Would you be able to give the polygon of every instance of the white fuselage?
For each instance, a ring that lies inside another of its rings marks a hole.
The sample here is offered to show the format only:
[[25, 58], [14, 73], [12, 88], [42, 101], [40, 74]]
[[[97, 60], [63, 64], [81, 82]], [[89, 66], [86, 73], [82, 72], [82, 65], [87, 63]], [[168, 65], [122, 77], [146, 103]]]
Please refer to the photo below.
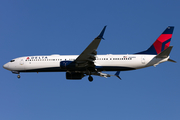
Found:
[[[155, 58], [156, 55], [136, 54], [132, 54], [116, 55], [108, 54], [106, 55], [96, 55], [96, 59], [94, 62], [95, 65], [97, 70], [100, 71], [120, 71], [129, 70], [138, 69], [150, 66], [155, 66], [160, 63], [167, 61], [169, 57], [165, 58]], [[63, 61], [73, 61], [79, 56], [77, 55], [53, 55], [49, 56], [43, 55], [45, 56], [33, 56], [21, 57], [14, 59], [10, 62], [7, 63], [3, 66], [4, 68], [13, 72], [53, 72], [55, 71], [64, 72], [68, 70], [61, 69], [60, 62]]]
[[[85, 76], [89, 76], [88, 80], [92, 82], [94, 78], [90, 75], [95, 75], [103, 77], [117, 76], [120, 80], [121, 79], [119, 75], [121, 70], [122, 71], [133, 70], [147, 67], [151, 66], [155, 66], [159, 64], [160, 63], [168, 61], [172, 62], [176, 62], [173, 60], [169, 59], [169, 55], [171, 51], [172, 47], [173, 46], [169, 46], [170, 44], [171, 39], [174, 27], [172, 26], [167, 27], [165, 31], [158, 38], [147, 50], [137, 53], [133, 54], [115, 55], [110, 54], [104, 55], [97, 55], [97, 49], [101, 40], [101, 39], [105, 39], [103, 37], [106, 27], [105, 25], [104, 27], [100, 33], [86, 48], [80, 55], [55, 55], [45, 56], [47, 55], [39, 56], [32, 56], [20, 57], [12, 60], [4, 65], [3, 67], [13, 73], [19, 74], [21, 72], [66, 72], [66, 79], [70, 79], [74, 80], [77, 79], [81, 79]], [[113, 75], [102, 73], [102, 71], [115, 71], [117, 72]], [[20, 74], [16, 77], [20, 78]]]

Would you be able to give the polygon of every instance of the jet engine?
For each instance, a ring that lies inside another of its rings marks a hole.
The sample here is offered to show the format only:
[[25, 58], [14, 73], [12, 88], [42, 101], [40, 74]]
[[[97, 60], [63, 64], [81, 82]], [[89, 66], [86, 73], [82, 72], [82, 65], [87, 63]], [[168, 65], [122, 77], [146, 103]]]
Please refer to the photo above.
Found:
[[76, 80], [80, 79], [79, 80], [83, 78], [84, 76], [84, 74], [82, 73], [70, 72], [66, 72], [66, 79]]

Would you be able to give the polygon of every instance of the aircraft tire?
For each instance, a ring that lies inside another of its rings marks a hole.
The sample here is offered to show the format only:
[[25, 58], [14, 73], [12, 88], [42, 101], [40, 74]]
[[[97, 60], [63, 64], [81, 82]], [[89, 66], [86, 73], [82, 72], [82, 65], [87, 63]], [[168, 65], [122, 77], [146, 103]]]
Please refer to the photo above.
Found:
[[20, 75], [18, 75], [17, 78], [20, 78]]
[[93, 77], [91, 76], [89, 76], [88, 79], [91, 83], [93, 81]]

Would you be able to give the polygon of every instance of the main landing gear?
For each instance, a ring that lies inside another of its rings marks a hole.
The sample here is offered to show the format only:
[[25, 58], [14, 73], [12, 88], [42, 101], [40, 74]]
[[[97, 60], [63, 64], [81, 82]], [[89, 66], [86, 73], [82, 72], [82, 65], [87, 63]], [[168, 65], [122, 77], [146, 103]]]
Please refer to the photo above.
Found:
[[93, 81], [93, 77], [90, 75], [89, 75], [88, 79], [91, 83]]

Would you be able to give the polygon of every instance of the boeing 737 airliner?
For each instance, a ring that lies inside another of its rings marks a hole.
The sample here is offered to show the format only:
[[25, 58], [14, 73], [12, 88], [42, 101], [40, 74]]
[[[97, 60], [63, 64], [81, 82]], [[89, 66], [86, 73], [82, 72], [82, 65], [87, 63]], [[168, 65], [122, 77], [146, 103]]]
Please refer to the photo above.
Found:
[[[39, 56], [29, 56], [16, 58], [5, 64], [3, 67], [13, 73], [18, 74], [17, 78], [20, 78], [20, 73], [23, 72], [66, 72], [66, 79], [70, 79], [74, 80], [81, 79], [85, 76], [88, 76], [89, 81], [93, 81], [93, 79], [92, 75], [98, 75], [96, 76], [106, 77], [115, 76], [121, 79], [119, 76], [120, 71], [134, 70], [151, 66], [155, 66], [163, 62], [169, 61], [172, 62], [177, 62], [175, 61], [170, 59], [169, 57], [170, 51], [171, 53], [172, 46], [169, 46], [174, 28], [175, 27], [171, 26], [167, 27], [165, 30], [158, 38], [147, 50], [137, 53], [131, 54], [115, 55], [111, 54], [103, 55], [97, 55], [97, 49], [99, 44], [103, 38], [104, 33], [106, 28], [106, 25], [101, 32], [89, 45], [80, 55], [61, 55]], [[117, 71], [114, 75], [106, 74], [107, 73], [102, 73], [102, 71]]]

